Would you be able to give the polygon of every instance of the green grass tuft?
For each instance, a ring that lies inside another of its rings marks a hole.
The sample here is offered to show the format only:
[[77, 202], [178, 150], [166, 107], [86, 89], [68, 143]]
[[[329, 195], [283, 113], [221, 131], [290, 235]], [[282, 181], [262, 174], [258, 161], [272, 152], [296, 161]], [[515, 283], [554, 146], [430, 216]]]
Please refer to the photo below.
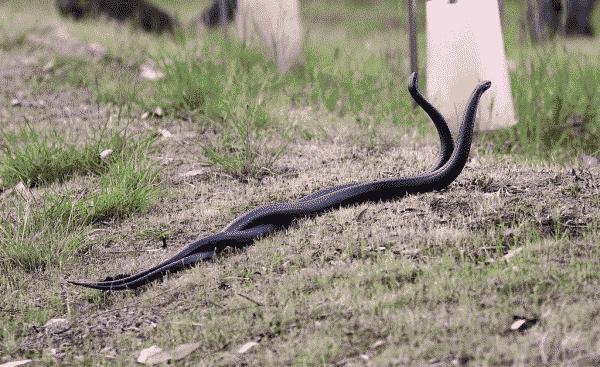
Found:
[[[27, 174], [6, 177], [21, 180], [31, 185], [64, 180], [75, 174], [99, 174], [99, 188], [83, 198], [77, 199], [68, 194], [43, 194], [40, 199], [35, 195], [26, 201], [16, 197], [5, 206], [12, 209], [1, 212], [0, 218], [0, 267], [8, 269], [12, 266], [28, 271], [39, 270], [51, 265], [60, 265], [86, 246], [85, 235], [91, 225], [104, 221], [118, 220], [147, 209], [158, 198], [160, 178], [158, 171], [145, 156], [153, 143], [153, 138], [134, 139], [121, 132], [101, 135], [107, 137], [94, 140], [88, 145], [81, 147], [68, 146], [54, 134], [43, 137], [28, 127], [25, 138], [34, 137], [26, 143], [30, 155], [20, 155], [31, 158], [23, 166]], [[98, 147], [115, 147], [113, 154], [104, 161], [100, 160]], [[18, 172], [11, 166], [2, 165], [2, 172]], [[38, 159], [39, 152], [48, 152], [47, 160]], [[82, 165], [75, 169], [77, 163]]]
[[[28, 271], [41, 270], [51, 265], [60, 265], [85, 245], [84, 226], [74, 220], [75, 214], [74, 206], [66, 207], [54, 200], [47, 200], [38, 207], [32, 203], [27, 203], [15, 199], [12, 211], [4, 211], [0, 216], [0, 256], [2, 260], [0, 268], [7, 269], [15, 267]], [[48, 216], [48, 213], [57, 212], [59, 205], [65, 212], [64, 218]]]
[[159, 105], [167, 111], [194, 113], [210, 120], [215, 121], [226, 120], [234, 115], [233, 111], [237, 106], [244, 105], [266, 89], [272, 91], [279, 78], [272, 64], [268, 62], [259, 54], [234, 42], [210, 38], [203, 48], [196, 52], [188, 52], [178, 55], [171, 55], [157, 61], [165, 77], [156, 84], [156, 91], [152, 106]]
[[406, 90], [407, 72], [402, 65], [380, 57], [373, 55], [364, 60], [357, 60], [352, 55], [346, 54], [342, 56], [339, 47], [331, 51], [323, 49], [310, 48], [305, 51], [305, 61], [303, 66], [288, 76], [288, 82], [296, 85], [295, 98], [300, 100], [307, 105], [320, 105], [330, 112], [353, 116], [359, 121], [366, 116], [378, 122], [392, 122], [411, 123], [406, 117], [412, 115], [412, 102]]
[[42, 186], [55, 182], [61, 182], [75, 175], [100, 174], [107, 172], [110, 167], [110, 160], [104, 162], [100, 156], [101, 152], [108, 149], [113, 149], [112, 157], [118, 157], [122, 159], [135, 156], [137, 151], [144, 142], [135, 142], [123, 131], [111, 131], [103, 130], [88, 139], [81, 145], [67, 142], [59, 131], [52, 131], [48, 133], [43, 133], [28, 126], [16, 132], [8, 132], [3, 134], [4, 145], [0, 155], [0, 178], [4, 187], [11, 187], [21, 181], [30, 187]]
[[112, 165], [107, 173], [101, 177], [100, 188], [99, 192], [91, 196], [86, 204], [82, 205], [86, 207], [88, 222], [93, 223], [110, 219], [120, 219], [145, 210], [157, 199], [159, 191], [158, 187], [160, 180], [158, 170], [152, 167], [146, 162], [140, 164], [135, 161], [122, 161]]
[[279, 126], [273, 119], [270, 112], [274, 98], [273, 93], [281, 88], [281, 78], [276, 72], [272, 63], [266, 62], [261, 55], [236, 43], [222, 41], [218, 47], [205, 46], [200, 56], [186, 54], [169, 58], [160, 62], [165, 78], [158, 82], [154, 103], [173, 113], [191, 113], [203, 119], [205, 125], [213, 126], [217, 133], [213, 140], [203, 144], [203, 150], [207, 159], [213, 164], [229, 174], [239, 178], [258, 177], [268, 172], [285, 147], [285, 142], [278, 144], [268, 144], [269, 137]]
[[522, 55], [518, 66], [512, 76], [512, 86], [515, 103], [515, 107], [519, 122], [512, 128], [498, 131], [490, 135], [497, 150], [531, 156], [546, 158], [558, 156], [571, 156], [581, 154], [594, 155], [600, 153], [598, 142], [600, 138], [600, 113], [597, 107], [600, 103], [600, 70], [597, 66], [598, 58], [573, 58], [556, 47], [534, 49], [531, 54]]

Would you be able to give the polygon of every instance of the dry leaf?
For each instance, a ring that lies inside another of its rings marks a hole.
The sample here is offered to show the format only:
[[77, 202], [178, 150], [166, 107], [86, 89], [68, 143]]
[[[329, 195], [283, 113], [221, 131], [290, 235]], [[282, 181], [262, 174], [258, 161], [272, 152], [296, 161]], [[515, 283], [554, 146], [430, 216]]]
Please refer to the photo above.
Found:
[[9, 362], [2, 364], [0, 364], [0, 367], [14, 367], [26, 365], [32, 362], [32, 360], [26, 359], [28, 360], [24, 360]]
[[150, 347], [142, 350], [139, 354], [137, 360], [138, 363], [145, 364], [150, 357], [162, 352], [161, 348], [155, 345], [154, 345]]
[[258, 345], [258, 343], [253, 341], [249, 342], [240, 347], [237, 353], [239, 354], [243, 354], [246, 353]]
[[50, 60], [45, 64], [43, 68], [43, 72], [47, 72], [46, 73], [50, 72], [54, 69], [55, 65], [55, 64], [54, 60]]
[[106, 149], [100, 153], [100, 156], [101, 160], [105, 161], [106, 160], [112, 155], [113, 151], [112, 149]]
[[381, 340], [377, 340], [377, 341], [373, 343], [370, 347], [370, 348], [375, 349], [376, 349], [384, 345], [385, 345], [385, 341]]
[[[147, 365], [152, 365], [165, 363], [171, 361], [175, 361], [180, 360], [186, 357], [200, 347], [200, 343], [189, 343], [180, 345], [171, 350], [167, 351], [161, 351], [159, 347], [154, 346], [145, 350], [141, 352], [138, 358], [138, 362]], [[143, 356], [146, 357], [143, 362], [141, 362], [142, 358], [142, 353], [145, 351], [149, 351]], [[156, 353], [151, 353], [154, 351], [159, 351]], [[154, 348], [153, 351], [149, 349]]]
[[538, 321], [538, 319], [529, 319], [524, 317], [518, 316], [513, 316], [513, 322], [510, 327], [510, 331], [515, 331], [522, 332], [530, 328], [535, 325]]

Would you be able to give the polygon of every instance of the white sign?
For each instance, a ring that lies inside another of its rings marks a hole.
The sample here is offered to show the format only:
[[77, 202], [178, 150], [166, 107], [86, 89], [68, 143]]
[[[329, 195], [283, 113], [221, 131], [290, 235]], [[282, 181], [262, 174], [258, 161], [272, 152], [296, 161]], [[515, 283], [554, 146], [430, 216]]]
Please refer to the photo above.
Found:
[[481, 81], [488, 80], [492, 81], [492, 87], [481, 99], [477, 122], [479, 130], [491, 130], [513, 126], [516, 122], [505, 53], [497, 0], [428, 0], [426, 5], [427, 49], [427, 94], [431, 101], [447, 119], [452, 130], [457, 131], [467, 101], [475, 86]]
[[274, 58], [280, 72], [286, 72], [297, 62], [303, 47], [303, 39], [299, 4], [298, 0], [239, 0], [236, 18], [237, 34], [244, 43], [252, 43], [259, 36], [262, 40], [270, 56]]

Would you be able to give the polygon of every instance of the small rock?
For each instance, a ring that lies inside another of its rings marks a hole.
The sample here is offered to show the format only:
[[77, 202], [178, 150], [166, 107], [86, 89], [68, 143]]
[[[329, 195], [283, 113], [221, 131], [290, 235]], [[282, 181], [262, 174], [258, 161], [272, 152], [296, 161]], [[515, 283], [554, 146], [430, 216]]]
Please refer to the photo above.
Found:
[[171, 132], [165, 129], [160, 129], [159, 132], [162, 136], [163, 138], [167, 139], [172, 137], [174, 135]]
[[150, 115], [150, 113], [149, 112], [145, 112], [141, 115], [141, 119], [144, 120], [148, 119]]
[[[189, 343], [180, 345], [171, 350], [167, 351], [162, 351], [159, 347], [155, 346], [148, 348], [141, 352], [139, 357], [138, 357], [137, 361], [146, 365], [150, 365], [163, 364], [168, 362], [177, 361], [183, 359], [200, 347], [200, 343]], [[144, 351], [148, 352], [142, 357], [146, 357], [143, 359], [141, 358]]]
[[510, 329], [513, 331], [517, 331], [528, 321], [525, 319], [518, 319], [511, 324]]
[[63, 318], [54, 318], [49, 320], [48, 320], [44, 326], [44, 327], [49, 333], [54, 334], [58, 334], [66, 331], [70, 328], [68, 320]]
[[18, 107], [22, 106], [22, 104], [20, 100], [16, 98], [15, 98], [13, 99], [12, 99], [10, 103], [12, 107]]
[[55, 65], [55, 64], [54, 60], [49, 60], [43, 67], [43, 72], [47, 73], [52, 71], [54, 69]]
[[112, 149], [105, 149], [107, 150], [103, 150], [100, 154], [100, 157], [102, 161], [105, 161], [112, 155], [113, 151]]
[[535, 325], [538, 321], [537, 319], [529, 319], [525, 317], [517, 316], [513, 316], [513, 322], [510, 327], [510, 330], [513, 331], [518, 332], [522, 332], [530, 328]]
[[153, 65], [154, 64], [150, 62], [146, 62], [141, 65], [140, 66], [140, 77], [147, 80], [154, 81], [162, 79], [165, 75]]
[[161, 107], [156, 107], [153, 111], [153, 115], [158, 117], [162, 117], [164, 114], [164, 113]]
[[14, 367], [26, 365], [32, 362], [32, 360], [26, 359], [28, 360], [24, 360], [9, 362], [2, 364], [0, 364], [0, 367]]
[[248, 352], [255, 347], [259, 345], [257, 344], [259, 343], [253, 341], [249, 342], [240, 347], [238, 351], [236, 352], [239, 354], [244, 354]]

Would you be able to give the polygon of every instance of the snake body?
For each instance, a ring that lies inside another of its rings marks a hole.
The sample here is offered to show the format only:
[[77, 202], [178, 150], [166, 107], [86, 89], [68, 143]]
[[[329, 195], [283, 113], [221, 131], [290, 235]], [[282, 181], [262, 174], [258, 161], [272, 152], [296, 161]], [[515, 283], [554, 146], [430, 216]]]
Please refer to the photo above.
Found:
[[353, 183], [340, 185], [323, 189], [293, 202], [264, 205], [244, 213], [229, 224], [221, 232], [201, 238], [189, 244], [174, 256], [147, 270], [134, 275], [108, 281], [92, 282], [68, 281], [73, 284], [106, 291], [138, 288], [164, 276], [211, 258], [217, 253], [228, 247], [237, 248], [249, 245], [257, 239], [289, 226], [297, 219], [317, 215], [336, 208], [366, 202], [375, 202], [396, 199], [407, 195], [441, 190], [451, 184], [463, 170], [469, 156], [477, 107], [481, 96], [491, 86], [491, 82], [483, 82], [475, 88], [468, 102], [458, 136], [455, 148], [451, 134], [443, 117], [422, 95], [418, 89], [416, 73], [412, 73], [409, 84], [409, 92], [418, 105], [423, 108], [435, 125], [441, 142], [440, 156], [437, 163], [431, 171], [420, 175], [402, 178], [392, 178], [363, 183]]

